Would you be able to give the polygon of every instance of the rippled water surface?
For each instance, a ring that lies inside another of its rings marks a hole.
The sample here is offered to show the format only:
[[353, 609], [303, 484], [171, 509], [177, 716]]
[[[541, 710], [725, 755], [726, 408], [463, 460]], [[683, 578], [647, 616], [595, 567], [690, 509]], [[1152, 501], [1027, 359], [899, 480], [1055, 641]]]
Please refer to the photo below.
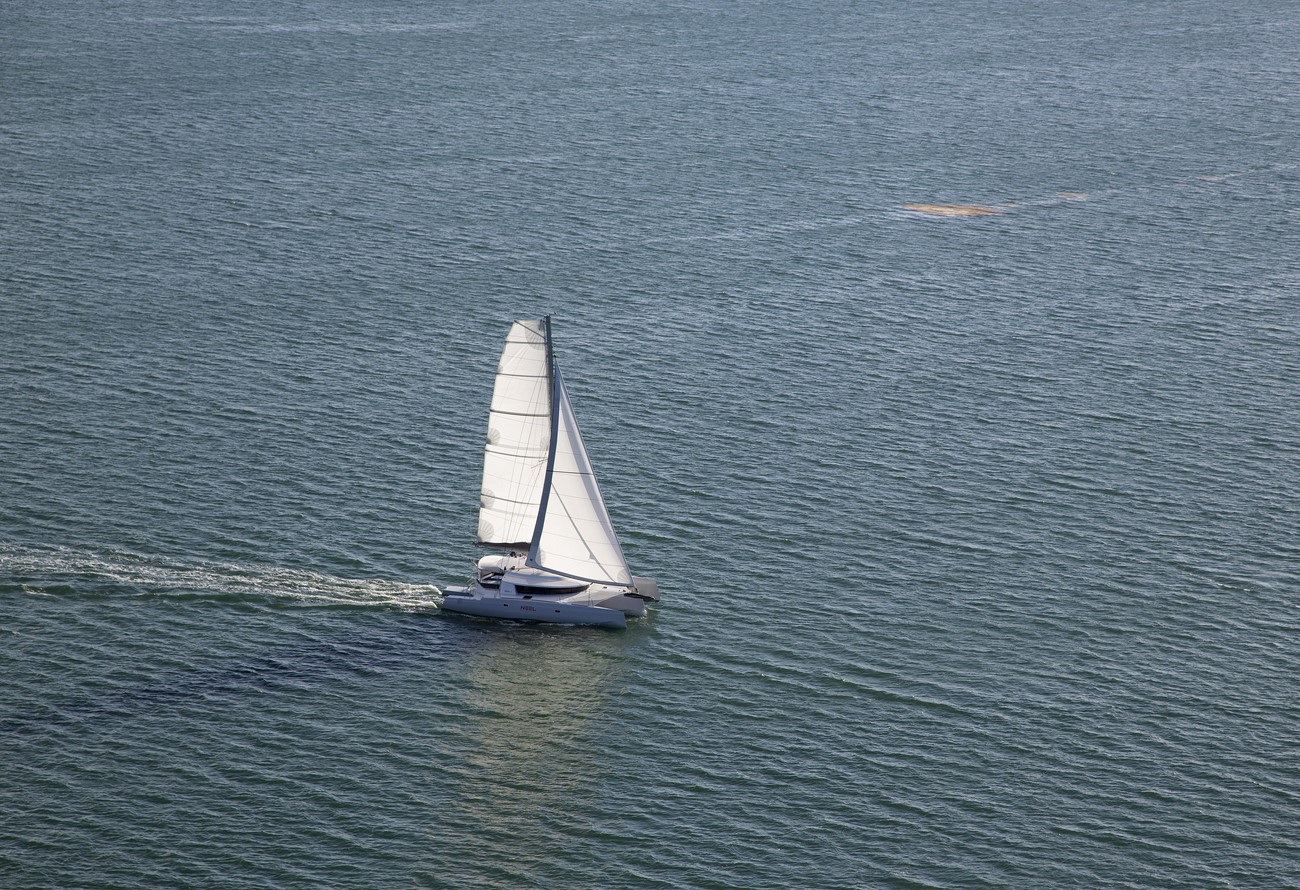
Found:
[[[1300, 885], [1300, 229], [1299, 20], [1287, 2], [654, 4], [645, 2], [247, 3], [57, 1], [0, 8], [0, 886], [11, 887], [1275, 887]], [[457, 620], [437, 611], [438, 587], [467, 576], [492, 368], [510, 320], [546, 313], [602, 485], [635, 571], [660, 579], [664, 602], [625, 632]]]

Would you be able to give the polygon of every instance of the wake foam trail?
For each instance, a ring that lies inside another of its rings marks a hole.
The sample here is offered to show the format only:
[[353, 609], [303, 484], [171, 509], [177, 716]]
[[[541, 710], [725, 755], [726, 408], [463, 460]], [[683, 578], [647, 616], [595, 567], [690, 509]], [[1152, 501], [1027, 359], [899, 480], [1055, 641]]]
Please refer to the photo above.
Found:
[[309, 570], [276, 566], [151, 557], [127, 551], [92, 552], [68, 548], [37, 548], [0, 544], [0, 586], [15, 586], [32, 593], [48, 592], [43, 589], [78, 582], [119, 584], [157, 595], [181, 592], [292, 600], [305, 605], [336, 605], [397, 608], [407, 610], [427, 609], [438, 605], [442, 594], [436, 586], [379, 579], [344, 578]]

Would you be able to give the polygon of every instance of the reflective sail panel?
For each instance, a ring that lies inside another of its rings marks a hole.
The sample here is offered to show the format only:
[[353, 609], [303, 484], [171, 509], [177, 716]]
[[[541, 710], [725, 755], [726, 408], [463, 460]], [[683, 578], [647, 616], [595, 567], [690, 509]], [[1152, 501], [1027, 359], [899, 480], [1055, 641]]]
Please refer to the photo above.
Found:
[[477, 543], [487, 545], [528, 548], [533, 536], [548, 460], [552, 395], [548, 381], [549, 374], [545, 328], [541, 320], [516, 321], [510, 329], [497, 370], [489, 418], [481, 494]]
[[599, 489], [560, 372], [554, 368], [556, 414], [555, 451], [544, 496], [544, 510], [538, 518], [528, 562], [536, 567], [585, 581], [631, 586], [633, 580]]

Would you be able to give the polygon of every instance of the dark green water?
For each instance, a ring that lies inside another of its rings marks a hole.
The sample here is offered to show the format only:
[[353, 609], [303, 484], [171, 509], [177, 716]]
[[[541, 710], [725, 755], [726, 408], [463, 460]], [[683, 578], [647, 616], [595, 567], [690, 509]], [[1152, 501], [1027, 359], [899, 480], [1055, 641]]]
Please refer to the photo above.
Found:
[[[0, 883], [16, 888], [595, 887], [1276, 887], [1300, 885], [1300, 418], [1299, 17], [1287, 2], [961, 3], [183, 3], [68, 1], [0, 6]], [[554, 313], [560, 359], [628, 559], [665, 590], [652, 616], [623, 632], [481, 623], [439, 614], [435, 588], [468, 575], [491, 372], [510, 320]], [[997, 213], [948, 219], [902, 209], [909, 204], [979, 204]]]

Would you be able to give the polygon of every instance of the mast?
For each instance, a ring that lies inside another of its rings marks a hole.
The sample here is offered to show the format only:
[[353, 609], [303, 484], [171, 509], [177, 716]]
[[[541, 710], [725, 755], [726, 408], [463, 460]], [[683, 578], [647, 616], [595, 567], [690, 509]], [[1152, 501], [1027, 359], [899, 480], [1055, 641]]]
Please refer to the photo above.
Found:
[[537, 564], [539, 557], [539, 542], [545, 522], [546, 513], [552, 489], [559, 431], [559, 388], [556, 384], [556, 370], [552, 334], [551, 316], [547, 315], [542, 318], [545, 344], [547, 379], [550, 407], [550, 434], [547, 461], [540, 501], [527, 559], [529, 564]]

